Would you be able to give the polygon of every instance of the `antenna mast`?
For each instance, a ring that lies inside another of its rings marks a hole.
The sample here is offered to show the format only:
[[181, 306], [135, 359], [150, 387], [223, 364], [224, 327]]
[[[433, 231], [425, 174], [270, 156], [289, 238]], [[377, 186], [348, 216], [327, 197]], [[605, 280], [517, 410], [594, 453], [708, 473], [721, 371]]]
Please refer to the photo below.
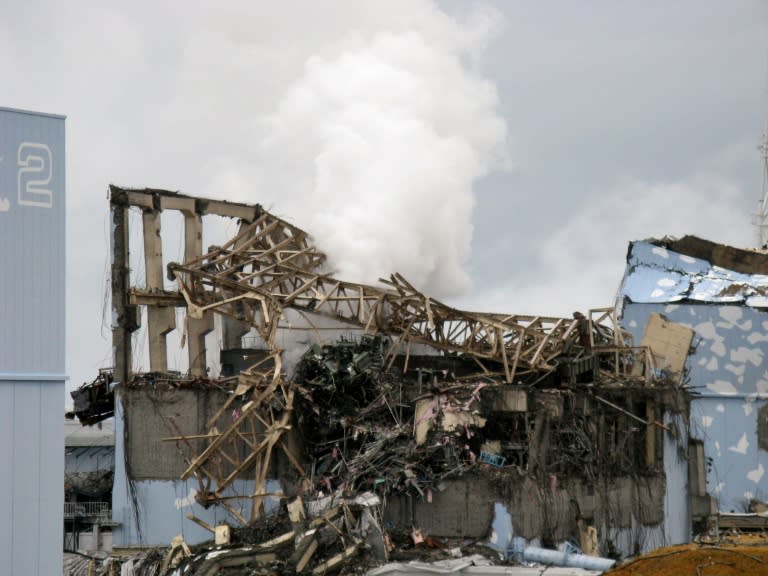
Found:
[[[757, 249], [768, 249], [768, 114], [766, 114], [766, 124], [762, 135], [762, 139], [758, 149], [760, 152], [762, 162], [761, 171], [761, 184], [756, 213], [754, 215], [753, 222], [756, 227], [757, 237]], [[768, 81], [768, 64], [766, 67], [766, 78]], [[766, 95], [768, 98], [768, 82], [766, 88]]]
[[762, 163], [761, 186], [757, 209], [755, 216], [754, 222], [757, 228], [757, 247], [761, 249], [768, 248], [768, 117], [766, 120], [766, 126], [763, 132], [762, 140], [757, 149], [760, 151]]

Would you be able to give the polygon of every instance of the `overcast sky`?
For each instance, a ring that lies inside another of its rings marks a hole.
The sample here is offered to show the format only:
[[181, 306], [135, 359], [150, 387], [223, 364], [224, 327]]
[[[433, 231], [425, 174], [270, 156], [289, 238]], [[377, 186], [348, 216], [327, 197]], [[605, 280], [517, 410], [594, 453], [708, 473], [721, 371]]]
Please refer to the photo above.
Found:
[[344, 278], [370, 280], [397, 269], [430, 293], [466, 308], [557, 316], [611, 304], [623, 270], [628, 241], [652, 236], [693, 234], [745, 247], [755, 241], [749, 218], [757, 203], [762, 165], [757, 150], [767, 113], [768, 7], [758, 1], [530, 2], [402, 1], [160, 2], [0, 1], [0, 105], [67, 115], [68, 273], [68, 371], [75, 386], [111, 362], [109, 315], [103, 312], [109, 271], [107, 184], [160, 187], [192, 194], [259, 203], [313, 233]]

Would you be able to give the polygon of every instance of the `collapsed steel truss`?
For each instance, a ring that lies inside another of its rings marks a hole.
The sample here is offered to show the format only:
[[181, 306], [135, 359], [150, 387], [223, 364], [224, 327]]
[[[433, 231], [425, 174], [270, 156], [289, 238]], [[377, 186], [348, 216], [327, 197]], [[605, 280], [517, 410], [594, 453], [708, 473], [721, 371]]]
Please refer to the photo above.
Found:
[[[310, 244], [305, 233], [265, 211], [255, 222], [243, 226], [239, 234], [227, 243], [190, 262], [168, 265], [186, 301], [188, 314], [195, 319], [211, 309], [256, 327], [268, 345], [272, 341], [282, 309], [292, 308], [344, 320], [371, 332], [383, 332], [393, 335], [400, 346], [418, 343], [476, 359], [484, 371], [489, 371], [483, 360], [500, 367], [507, 382], [514, 382], [516, 376], [531, 372], [548, 372], [556, 368], [555, 359], [578, 341], [578, 319], [482, 314], [455, 309], [423, 294], [398, 274], [394, 274], [379, 287], [337, 280], [324, 270], [325, 256]], [[393, 354], [401, 350], [393, 346]]]

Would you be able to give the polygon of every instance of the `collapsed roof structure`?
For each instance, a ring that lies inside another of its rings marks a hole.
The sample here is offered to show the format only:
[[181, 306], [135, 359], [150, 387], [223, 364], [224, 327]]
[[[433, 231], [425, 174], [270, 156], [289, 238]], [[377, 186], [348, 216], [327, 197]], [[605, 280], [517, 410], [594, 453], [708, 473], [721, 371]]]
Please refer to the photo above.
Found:
[[[382, 507], [377, 513], [345, 516], [346, 538], [336, 523], [337, 542], [324, 552], [295, 552], [288, 560], [293, 569], [326, 570], [335, 553], [346, 557], [367, 547], [393, 551], [382, 524], [409, 533], [409, 541], [424, 543], [417, 535], [481, 538], [490, 534], [496, 502], [510, 511], [514, 535], [530, 541], [579, 541], [588, 552], [620, 555], [688, 539], [691, 517], [666, 494], [688, 480], [687, 393], [683, 386], [685, 354], [655, 363], [653, 346], [681, 345], [679, 338], [634, 347], [628, 333], [618, 327], [611, 307], [557, 318], [460, 311], [424, 294], [396, 272], [376, 286], [335, 279], [323, 254], [304, 231], [257, 206], [207, 200], [159, 190], [110, 189], [113, 226], [112, 298], [114, 343], [118, 451], [114, 510], [134, 510], [123, 516], [123, 546], [169, 542], [178, 525], [156, 532], [168, 520], [144, 521], [152, 535], [141, 529], [141, 515], [162, 515], [158, 480], [173, 482], [177, 510], [188, 506], [193, 523], [211, 527], [201, 516], [223, 507], [232, 523], [247, 527], [264, 520], [271, 498], [296, 523], [349, 509], [341, 501], [368, 493]], [[220, 319], [224, 343], [242, 353], [245, 334], [254, 334], [258, 345], [249, 347], [251, 363], [232, 378], [208, 379], [205, 338], [214, 328], [214, 316]], [[163, 282], [162, 211], [177, 211], [184, 217], [184, 262], [166, 266], [175, 291]], [[168, 373], [166, 335], [176, 327], [176, 309], [185, 312], [183, 341], [189, 350], [189, 376]], [[141, 209], [144, 251], [145, 286], [132, 283], [129, 260], [129, 209]], [[239, 231], [225, 243], [202, 252], [202, 217], [211, 214], [239, 219]], [[146, 310], [150, 373], [134, 374], [132, 336], [141, 323], [141, 309]], [[364, 516], [376, 518], [381, 546], [368, 544], [357, 531]], [[180, 483], [196, 482], [189, 499], [179, 499]], [[283, 335], [303, 323], [302, 342]], [[692, 471], [704, 467], [693, 455]], [[88, 417], [87, 404], [78, 415]]]

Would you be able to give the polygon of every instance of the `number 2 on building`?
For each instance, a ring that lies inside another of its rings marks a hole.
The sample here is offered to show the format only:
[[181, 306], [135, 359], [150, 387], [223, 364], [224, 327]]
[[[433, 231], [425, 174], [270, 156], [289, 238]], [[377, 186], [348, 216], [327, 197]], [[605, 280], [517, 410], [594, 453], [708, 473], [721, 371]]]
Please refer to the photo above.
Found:
[[27, 142], [22, 142], [18, 149], [18, 201], [19, 205], [33, 206], [45, 208], [52, 208], [52, 191], [49, 186], [52, 178], [52, 156], [50, 148], [46, 144]]

